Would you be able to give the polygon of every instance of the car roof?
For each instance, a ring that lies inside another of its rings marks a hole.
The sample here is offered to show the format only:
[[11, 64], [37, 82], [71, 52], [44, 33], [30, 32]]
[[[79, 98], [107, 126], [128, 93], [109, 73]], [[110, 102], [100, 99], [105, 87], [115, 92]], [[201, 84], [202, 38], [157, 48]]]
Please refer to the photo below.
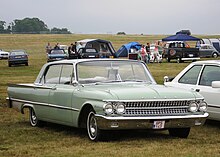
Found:
[[9, 52], [27, 52], [25, 50], [19, 49], [17, 50], [12, 50]]
[[198, 61], [191, 63], [196, 65], [207, 64], [219, 64], [220, 66], [220, 60], [206, 60], [202, 61]]

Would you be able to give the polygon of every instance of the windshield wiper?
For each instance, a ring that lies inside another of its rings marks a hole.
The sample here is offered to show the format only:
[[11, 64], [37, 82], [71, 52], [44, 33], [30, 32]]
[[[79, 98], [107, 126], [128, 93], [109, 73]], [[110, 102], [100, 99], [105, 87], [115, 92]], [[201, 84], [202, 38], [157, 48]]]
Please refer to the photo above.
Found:
[[110, 80], [106, 81], [96, 82], [95, 84], [108, 83], [123, 82], [120, 80]]
[[123, 82], [138, 82], [151, 83], [151, 81], [148, 81], [136, 79], [125, 79], [127, 80], [123, 80]]

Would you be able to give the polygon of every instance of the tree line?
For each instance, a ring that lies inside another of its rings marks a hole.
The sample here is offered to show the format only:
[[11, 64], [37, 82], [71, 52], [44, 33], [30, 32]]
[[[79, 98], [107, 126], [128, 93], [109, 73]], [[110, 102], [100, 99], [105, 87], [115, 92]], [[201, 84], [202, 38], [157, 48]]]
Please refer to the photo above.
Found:
[[4, 21], [0, 20], [0, 34], [36, 34], [71, 34], [71, 32], [66, 28], [58, 28], [54, 27], [51, 29], [49, 29], [47, 25], [41, 20], [37, 18], [25, 18], [21, 20], [17, 19], [16, 19], [12, 22], [8, 24]]

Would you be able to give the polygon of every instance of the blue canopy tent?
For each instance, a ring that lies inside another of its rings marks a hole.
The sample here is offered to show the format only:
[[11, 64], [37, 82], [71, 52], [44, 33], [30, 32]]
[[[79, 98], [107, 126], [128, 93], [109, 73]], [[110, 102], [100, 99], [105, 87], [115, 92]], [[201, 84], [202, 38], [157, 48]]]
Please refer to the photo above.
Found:
[[123, 45], [122, 45], [116, 53], [115, 56], [118, 57], [128, 57], [129, 53], [131, 53], [131, 49], [135, 49], [137, 51], [141, 49], [141, 44], [140, 44], [137, 42], [130, 42], [130, 43]]
[[201, 39], [185, 34], [175, 34], [177, 35], [173, 35], [162, 39], [162, 41], [198, 41]]

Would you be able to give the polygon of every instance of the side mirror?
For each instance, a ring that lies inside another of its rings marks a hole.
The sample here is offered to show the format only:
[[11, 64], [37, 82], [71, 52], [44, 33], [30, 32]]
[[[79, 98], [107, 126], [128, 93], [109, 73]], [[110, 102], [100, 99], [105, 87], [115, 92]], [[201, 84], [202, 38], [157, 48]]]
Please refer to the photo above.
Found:
[[169, 77], [168, 76], [164, 76], [164, 83], [167, 82], [169, 82]]
[[213, 81], [211, 85], [213, 89], [214, 88], [220, 88], [220, 81]]

